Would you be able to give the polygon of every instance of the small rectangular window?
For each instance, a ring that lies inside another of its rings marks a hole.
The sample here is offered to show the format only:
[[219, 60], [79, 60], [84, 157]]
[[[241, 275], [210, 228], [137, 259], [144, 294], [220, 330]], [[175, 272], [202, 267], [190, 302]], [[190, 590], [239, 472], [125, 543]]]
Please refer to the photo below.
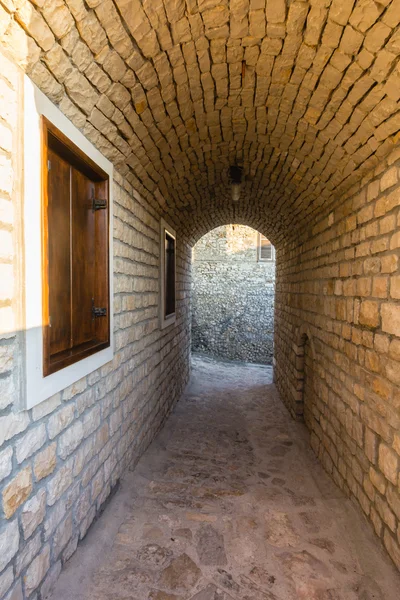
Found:
[[43, 195], [42, 205], [43, 233], [43, 374], [47, 376], [92, 354], [110, 346], [109, 283], [109, 176], [54, 126], [42, 116], [43, 151], [42, 155]]
[[266, 237], [261, 234], [258, 234], [258, 261], [274, 261], [274, 249], [270, 241]]
[[175, 314], [175, 239], [167, 230], [165, 233], [165, 288], [166, 292], [165, 297], [165, 318]]
[[175, 322], [176, 312], [176, 236], [175, 231], [162, 220], [161, 223], [161, 315], [160, 313], [161, 329]]

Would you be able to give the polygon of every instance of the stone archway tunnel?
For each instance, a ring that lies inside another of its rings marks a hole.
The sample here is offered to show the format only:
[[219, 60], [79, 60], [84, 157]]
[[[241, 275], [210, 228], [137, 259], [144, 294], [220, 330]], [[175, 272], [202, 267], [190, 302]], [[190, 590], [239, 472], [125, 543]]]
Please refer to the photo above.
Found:
[[[231, 222], [251, 226], [268, 237], [276, 248], [275, 382], [280, 398], [292, 416], [301, 420], [307, 387], [307, 425], [315, 454], [340, 490], [354, 501], [396, 566], [400, 569], [400, 274], [399, 148], [400, 114], [400, 2], [396, 0], [37, 0], [0, 0], [0, 483], [2, 498], [0, 520], [0, 596], [11, 600], [44, 598], [127, 469], [134, 466], [160, 429], [188, 383], [190, 370], [190, 258], [192, 245], [211, 229]], [[23, 244], [30, 226], [25, 215], [33, 196], [23, 173], [39, 151], [28, 156], [30, 112], [28, 78], [57, 109], [80, 135], [113, 166], [113, 210], [114, 354], [112, 360], [28, 408], [23, 404], [30, 356], [24, 351], [28, 335], [25, 315], [30, 305], [25, 265], [30, 249]], [[176, 231], [176, 323], [163, 329], [159, 326], [160, 226], [161, 217]], [[231, 166], [240, 172], [240, 195], [233, 199]], [[304, 363], [312, 375], [304, 387]], [[303, 357], [306, 338], [313, 356]]]

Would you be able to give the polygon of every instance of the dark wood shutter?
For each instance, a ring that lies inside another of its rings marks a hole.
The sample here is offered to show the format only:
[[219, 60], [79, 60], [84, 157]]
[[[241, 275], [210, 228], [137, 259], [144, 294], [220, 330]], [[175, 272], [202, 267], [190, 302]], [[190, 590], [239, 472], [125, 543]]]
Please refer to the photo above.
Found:
[[89, 343], [95, 339], [95, 322], [92, 317], [92, 299], [94, 299], [94, 288], [95, 274], [94, 270], [95, 226], [95, 213], [92, 208], [91, 201], [94, 197], [95, 184], [82, 173], [71, 167], [71, 242], [72, 300], [71, 304], [73, 345]]
[[71, 279], [70, 238], [71, 219], [70, 208], [70, 165], [50, 149], [48, 155], [48, 167], [49, 171], [48, 184], [48, 219], [50, 234], [48, 240], [48, 268], [50, 285], [49, 292], [50, 341], [50, 353], [53, 355], [71, 348]]
[[[109, 345], [109, 286], [108, 245], [108, 175], [98, 168], [48, 122], [44, 120], [44, 245], [44, 287], [43, 291], [44, 307], [44, 374], [48, 375]], [[97, 201], [104, 200], [106, 204]]]
[[165, 318], [175, 313], [175, 243], [175, 239], [166, 230], [165, 235]]

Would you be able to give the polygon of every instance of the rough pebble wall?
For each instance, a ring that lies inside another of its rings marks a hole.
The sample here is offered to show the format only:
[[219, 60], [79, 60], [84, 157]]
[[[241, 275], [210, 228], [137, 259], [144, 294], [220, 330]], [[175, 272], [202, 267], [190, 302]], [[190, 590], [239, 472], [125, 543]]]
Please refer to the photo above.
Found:
[[[399, 268], [400, 248], [400, 153], [398, 149], [361, 183], [350, 190], [333, 211], [317, 222], [301, 244], [280, 250], [277, 261], [276, 329], [275, 349], [276, 359], [275, 375], [278, 387], [292, 413], [300, 414], [304, 408], [304, 416], [310, 432], [313, 449], [340, 488], [357, 501], [375, 529], [396, 565], [400, 568], [400, 284]], [[307, 365], [307, 380], [304, 386], [304, 361]]]
[[198, 241], [193, 250], [192, 350], [221, 358], [250, 362], [271, 364], [273, 356], [273, 322], [274, 300], [275, 262], [260, 262], [257, 258], [257, 243], [258, 233], [253, 229], [240, 225], [227, 225], [213, 230]]
[[187, 302], [190, 286], [187, 276], [190, 259], [189, 249], [178, 241], [177, 256], [177, 321], [175, 327], [160, 331], [158, 317], [159, 273], [159, 216], [116, 172], [114, 184], [114, 276], [115, 354], [113, 361], [29, 411], [16, 411], [20, 393], [21, 336], [16, 325], [21, 305], [19, 255], [20, 166], [17, 159], [20, 130], [18, 123], [21, 75], [13, 65], [0, 54], [0, 598], [10, 600], [45, 597], [58, 575], [64, 562], [71, 556], [125, 470], [134, 464], [162, 425], [188, 380], [189, 342], [187, 324], [189, 307]]

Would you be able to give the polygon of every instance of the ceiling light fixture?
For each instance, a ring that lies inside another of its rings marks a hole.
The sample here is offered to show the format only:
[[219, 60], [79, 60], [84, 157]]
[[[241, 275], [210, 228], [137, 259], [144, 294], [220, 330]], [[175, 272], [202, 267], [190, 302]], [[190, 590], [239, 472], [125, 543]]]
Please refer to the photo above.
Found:
[[242, 172], [242, 168], [237, 166], [230, 166], [229, 171], [229, 176], [231, 183], [231, 193], [232, 201], [237, 203], [240, 199], [241, 192]]

